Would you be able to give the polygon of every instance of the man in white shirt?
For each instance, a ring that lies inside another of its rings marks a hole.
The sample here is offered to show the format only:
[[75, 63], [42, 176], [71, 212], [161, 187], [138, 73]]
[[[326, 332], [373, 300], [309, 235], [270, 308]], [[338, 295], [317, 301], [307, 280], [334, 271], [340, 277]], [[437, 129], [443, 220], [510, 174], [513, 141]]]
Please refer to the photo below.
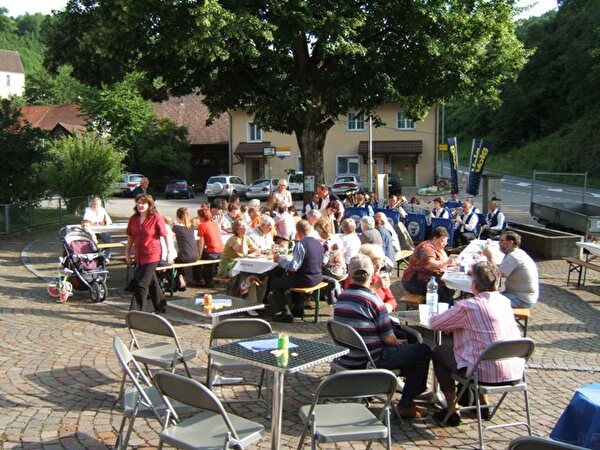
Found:
[[478, 225], [479, 220], [475, 208], [474, 209], [472, 200], [468, 199], [463, 202], [462, 213], [457, 216], [455, 223], [455, 242], [459, 245], [468, 245], [470, 241], [477, 237]]
[[340, 199], [335, 195], [330, 193], [329, 188], [323, 184], [318, 186], [317, 191], [319, 195], [320, 199], [319, 204], [319, 210], [323, 216], [324, 215], [328, 204], [335, 200], [339, 203], [338, 213], [343, 217], [344, 215], [344, 207]]
[[[513, 308], [528, 308], [532, 306], [537, 302], [539, 295], [539, 285], [538, 272], [536, 264], [526, 252], [520, 248], [521, 238], [518, 234], [512, 231], [507, 231], [500, 235], [499, 243], [500, 249], [505, 255], [498, 267], [503, 276], [506, 277], [505, 289], [501, 294], [510, 299]], [[494, 262], [493, 256], [489, 248], [486, 247], [482, 252], [490, 262]]]
[[505, 216], [498, 208], [497, 202], [500, 200], [494, 197], [489, 201], [489, 209], [485, 219], [486, 223], [482, 226], [480, 236], [482, 239], [493, 238], [499, 236], [504, 230], [506, 226], [506, 221]]
[[263, 251], [267, 251], [272, 249], [273, 245], [273, 235], [272, 230], [275, 225], [275, 221], [269, 216], [263, 215], [260, 219], [258, 227], [251, 229], [247, 234], [250, 239]]

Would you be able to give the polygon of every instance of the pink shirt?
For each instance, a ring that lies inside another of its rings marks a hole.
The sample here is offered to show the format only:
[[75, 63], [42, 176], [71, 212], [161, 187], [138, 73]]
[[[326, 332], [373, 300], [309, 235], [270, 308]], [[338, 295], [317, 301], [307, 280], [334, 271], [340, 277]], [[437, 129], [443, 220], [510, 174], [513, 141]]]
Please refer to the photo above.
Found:
[[[486, 347], [496, 341], [522, 338], [520, 332], [515, 321], [509, 299], [497, 292], [483, 292], [472, 298], [458, 301], [454, 306], [447, 311], [431, 318], [430, 325], [432, 329], [444, 331], [454, 331], [454, 353], [458, 369], [467, 367], [467, 375], [470, 375], [478, 358]], [[521, 378], [524, 370], [524, 361], [520, 359], [511, 359], [494, 362], [488, 361], [481, 363], [479, 375], [480, 381], [491, 383], [517, 380]]]

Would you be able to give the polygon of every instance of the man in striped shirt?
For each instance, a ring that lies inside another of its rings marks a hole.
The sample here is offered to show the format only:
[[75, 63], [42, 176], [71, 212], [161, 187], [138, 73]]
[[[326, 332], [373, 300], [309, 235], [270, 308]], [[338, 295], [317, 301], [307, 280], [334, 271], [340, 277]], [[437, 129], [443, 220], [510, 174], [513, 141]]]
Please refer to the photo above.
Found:
[[[340, 295], [334, 311], [334, 320], [350, 325], [362, 336], [377, 367], [401, 371], [401, 375], [407, 378], [397, 410], [400, 417], [410, 419], [427, 415], [427, 409], [416, 405], [413, 398], [426, 390], [429, 365], [431, 354], [430, 348], [424, 344], [408, 344], [396, 338], [388, 311], [382, 300], [369, 289], [370, 281], [374, 271], [373, 264], [368, 256], [360, 254], [350, 260], [348, 272], [353, 284]], [[368, 358], [362, 352], [352, 351], [346, 356], [341, 358], [340, 363], [352, 369], [365, 368]]]
[[[460, 420], [456, 405], [456, 386], [451, 377], [451, 373], [458, 373], [463, 376], [470, 375], [478, 358], [488, 346], [497, 341], [522, 338], [513, 316], [510, 300], [498, 292], [500, 272], [494, 264], [487, 262], [479, 262], [472, 267], [472, 291], [475, 297], [459, 301], [449, 310], [430, 319], [431, 329], [453, 332], [453, 348], [447, 345], [438, 346], [433, 352], [433, 363], [435, 373], [448, 405], [452, 413], [446, 423], [453, 426], [459, 426]], [[524, 360], [515, 358], [498, 361], [485, 361], [479, 366], [479, 381], [486, 383], [502, 383], [522, 379], [524, 367]], [[445, 409], [434, 414], [435, 418], [441, 421], [449, 410]], [[487, 408], [482, 411], [484, 418], [490, 414]], [[487, 404], [485, 397], [481, 404]]]

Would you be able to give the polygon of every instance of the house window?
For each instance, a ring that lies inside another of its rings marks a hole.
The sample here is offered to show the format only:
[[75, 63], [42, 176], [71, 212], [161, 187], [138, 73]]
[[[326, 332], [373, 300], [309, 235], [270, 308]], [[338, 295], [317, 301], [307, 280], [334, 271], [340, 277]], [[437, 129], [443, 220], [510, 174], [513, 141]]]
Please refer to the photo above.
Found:
[[360, 171], [360, 165], [358, 156], [337, 156], [337, 174], [352, 174], [359, 175]]
[[262, 140], [262, 131], [260, 127], [255, 123], [251, 122], [248, 122], [247, 127], [247, 142], [261, 142]]
[[11, 80], [10, 75], [6, 75], [6, 86], [10, 86], [11, 84]]
[[348, 131], [364, 131], [365, 123], [364, 114], [362, 113], [348, 112], [347, 117], [347, 122], [348, 120], [347, 127]]
[[415, 121], [404, 113], [404, 111], [398, 111], [397, 116], [397, 129], [402, 130], [415, 130]]

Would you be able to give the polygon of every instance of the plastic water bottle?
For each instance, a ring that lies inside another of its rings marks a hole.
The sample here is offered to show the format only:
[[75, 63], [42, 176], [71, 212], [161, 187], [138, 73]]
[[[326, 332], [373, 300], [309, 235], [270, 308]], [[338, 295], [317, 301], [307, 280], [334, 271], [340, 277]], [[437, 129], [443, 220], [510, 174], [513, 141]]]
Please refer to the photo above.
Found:
[[431, 314], [436, 314], [438, 307], [438, 285], [434, 277], [432, 275], [427, 283], [426, 302], [429, 308]]

